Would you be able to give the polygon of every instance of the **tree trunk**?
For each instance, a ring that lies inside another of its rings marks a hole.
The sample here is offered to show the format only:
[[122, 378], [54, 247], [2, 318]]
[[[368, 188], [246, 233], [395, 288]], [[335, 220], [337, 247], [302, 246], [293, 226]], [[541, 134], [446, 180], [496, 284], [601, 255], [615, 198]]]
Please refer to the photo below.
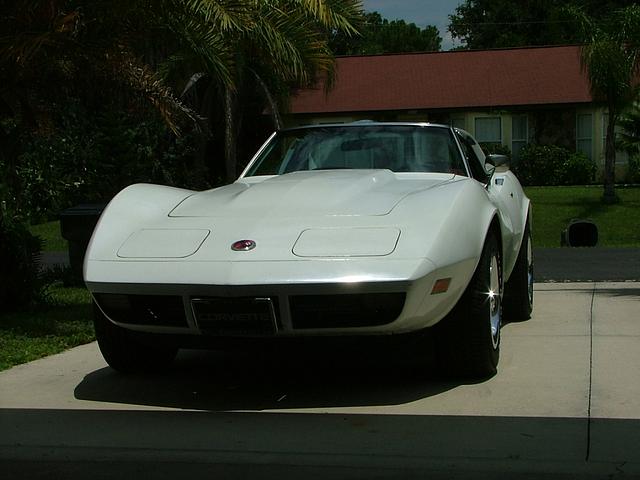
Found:
[[605, 157], [604, 180], [604, 186], [603, 201], [606, 203], [615, 203], [617, 200], [617, 196], [615, 192], [615, 158], [616, 154], [615, 147], [615, 126], [617, 119], [617, 112], [614, 106], [609, 105], [608, 112], [608, 119], [607, 132], [605, 144]]
[[236, 93], [226, 87], [224, 96], [225, 118], [225, 166], [226, 178], [229, 183], [233, 182], [237, 177], [236, 167], [237, 163], [237, 131], [235, 123], [236, 117]]
[[[213, 82], [209, 82], [201, 101], [196, 91], [190, 93], [193, 97], [192, 103], [199, 114], [204, 116], [206, 123], [206, 127], [197, 132], [196, 141], [196, 150], [194, 156], [194, 171], [196, 172], [192, 187], [200, 189], [210, 188], [212, 183], [214, 184], [220, 180], [216, 173], [221, 170], [216, 170], [216, 165], [211, 163], [208, 153], [208, 148], [214, 127], [211, 120], [214, 116], [213, 95], [214, 93]], [[219, 102], [215, 108], [219, 108]]]

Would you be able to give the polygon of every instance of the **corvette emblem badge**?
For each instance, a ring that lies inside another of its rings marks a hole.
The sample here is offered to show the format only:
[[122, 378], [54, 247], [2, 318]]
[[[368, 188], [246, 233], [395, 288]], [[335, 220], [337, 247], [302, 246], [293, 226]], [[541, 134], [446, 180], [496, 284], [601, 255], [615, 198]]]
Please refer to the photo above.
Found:
[[256, 246], [256, 242], [252, 240], [240, 240], [235, 242], [231, 245], [231, 249], [234, 251], [248, 251], [254, 249]]

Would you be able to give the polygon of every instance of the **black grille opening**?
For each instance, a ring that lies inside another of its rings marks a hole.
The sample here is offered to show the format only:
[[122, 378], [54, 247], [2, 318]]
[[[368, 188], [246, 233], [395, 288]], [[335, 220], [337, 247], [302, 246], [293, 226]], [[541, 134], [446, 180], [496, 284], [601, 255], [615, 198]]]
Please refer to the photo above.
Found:
[[114, 321], [125, 324], [140, 325], [167, 326], [184, 327], [188, 326], [184, 309], [182, 296], [122, 294], [103, 294], [94, 294], [96, 301], [105, 314]]
[[361, 294], [307, 295], [291, 296], [289, 300], [293, 329], [328, 328], [339, 328], [377, 326], [390, 323], [398, 317], [403, 309], [406, 295], [405, 293], [365, 293]]

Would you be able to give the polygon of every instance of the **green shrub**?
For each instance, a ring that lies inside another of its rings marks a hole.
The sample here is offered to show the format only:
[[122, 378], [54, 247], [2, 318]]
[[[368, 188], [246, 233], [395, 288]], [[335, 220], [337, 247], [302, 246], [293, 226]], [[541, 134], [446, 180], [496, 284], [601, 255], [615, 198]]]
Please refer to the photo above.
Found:
[[518, 165], [514, 166], [514, 171], [523, 185], [552, 185], [555, 181], [554, 174], [560, 169], [565, 149], [555, 146], [545, 146], [530, 144], [522, 148], [520, 153]]
[[42, 244], [40, 239], [32, 235], [24, 224], [16, 220], [11, 220], [0, 212], [0, 263], [1, 267], [0, 272], [0, 312], [11, 310], [28, 305], [37, 299], [42, 289], [42, 284], [39, 275], [39, 261]]
[[529, 144], [520, 151], [519, 162], [512, 168], [522, 184], [542, 186], [555, 185], [581, 185], [593, 183], [596, 170], [595, 164], [587, 156], [580, 152], [572, 152], [565, 148], [553, 145], [543, 145]]
[[584, 185], [593, 183], [595, 179], [596, 169], [595, 163], [588, 158], [585, 153], [579, 152], [570, 153], [570, 154], [563, 164], [560, 173], [560, 185]]
[[[71, 102], [54, 115], [56, 129], [33, 132], [24, 132], [6, 122], [0, 124], [3, 141], [12, 140], [15, 145], [9, 156], [7, 146], [0, 141], [0, 199], [6, 200], [20, 217], [33, 223], [40, 223], [54, 218], [64, 209], [79, 203], [100, 203], [108, 201], [117, 192], [130, 184], [141, 182], [156, 183], [189, 188], [203, 188], [207, 186], [208, 170], [195, 161], [196, 133], [188, 133], [180, 138], [175, 138], [155, 114], [141, 119], [111, 105], [98, 114], [92, 114], [77, 104]], [[14, 172], [19, 181], [4, 182], [8, 172]]]
[[96, 167], [98, 160], [91, 141], [73, 132], [66, 132], [58, 135], [34, 137], [26, 146], [25, 152], [20, 156], [17, 169], [22, 182], [22, 214], [33, 222], [41, 222], [53, 217], [79, 199], [84, 198], [84, 202], [93, 201], [99, 176]]
[[640, 183], [640, 154], [636, 154], [629, 157], [628, 162], [626, 176], [625, 180], [629, 183]]

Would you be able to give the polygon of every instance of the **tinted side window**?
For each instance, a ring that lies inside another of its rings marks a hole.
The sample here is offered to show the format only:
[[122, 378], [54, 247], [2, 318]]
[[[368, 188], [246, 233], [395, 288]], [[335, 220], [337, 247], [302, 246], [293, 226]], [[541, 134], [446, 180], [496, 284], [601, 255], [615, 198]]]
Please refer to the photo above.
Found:
[[483, 183], [487, 181], [488, 176], [483, 166], [481, 161], [476, 154], [470, 141], [460, 134], [456, 133], [456, 135], [461, 145], [471, 171], [472, 177], [479, 181]]

